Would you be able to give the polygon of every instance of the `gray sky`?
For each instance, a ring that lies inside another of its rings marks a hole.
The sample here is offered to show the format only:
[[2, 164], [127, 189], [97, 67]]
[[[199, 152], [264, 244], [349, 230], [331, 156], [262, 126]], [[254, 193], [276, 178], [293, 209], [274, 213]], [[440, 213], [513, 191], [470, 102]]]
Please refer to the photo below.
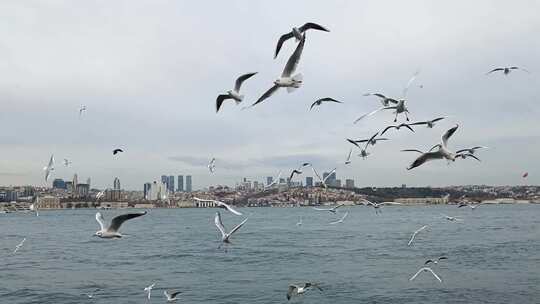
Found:
[[[415, 134], [405, 131], [387, 133], [393, 140], [376, 145], [367, 161], [355, 157], [351, 166], [338, 169], [338, 178], [356, 178], [356, 185], [394, 185], [519, 184], [540, 182], [538, 125], [540, 85], [539, 1], [132, 1], [4, 1], [0, 2], [0, 185], [32, 184], [44, 185], [42, 168], [53, 152], [58, 162], [54, 177], [70, 178], [77, 171], [80, 181], [91, 177], [95, 186], [108, 187], [117, 175], [126, 189], [141, 189], [144, 182], [159, 179], [160, 174], [192, 174], [195, 189], [212, 184], [232, 184], [244, 177], [259, 179], [292, 169], [305, 161], [312, 161], [320, 172], [342, 164], [351, 146], [343, 139], [368, 137], [392, 121], [392, 113], [381, 113], [354, 126], [351, 121], [380, 105], [376, 99], [360, 95], [374, 90], [398, 97], [404, 85], [416, 70], [422, 70], [416, 82], [424, 87], [409, 90], [408, 105], [413, 120], [431, 119], [441, 115], [452, 115], [432, 130], [420, 126]], [[304, 74], [304, 87], [292, 93], [281, 92], [247, 112], [228, 101], [216, 116], [215, 96], [232, 88], [238, 75], [256, 70], [258, 74], [244, 83], [245, 104], [254, 102], [280, 74], [296, 43], [286, 42], [277, 60], [272, 59], [278, 36], [309, 20], [327, 26], [331, 33], [309, 32], [298, 71]], [[405, 148], [425, 149], [438, 142], [441, 134], [457, 122], [461, 126], [449, 143], [453, 149], [482, 144], [493, 148], [479, 153], [483, 163], [467, 160], [448, 165], [443, 161], [433, 162], [411, 171], [404, 170], [416, 155], [398, 151]], [[532, 74], [517, 71], [508, 76], [483, 74], [495, 66], [514, 65], [526, 67]], [[328, 104], [309, 112], [309, 106], [315, 99], [329, 95], [346, 103]], [[217, 172], [210, 176], [205, 164], [213, 157], [217, 157]], [[113, 159], [110, 151], [119, 146], [127, 152]], [[89, 108], [80, 120], [77, 114], [81, 103]], [[69, 169], [60, 164], [65, 156], [74, 162]], [[525, 181], [519, 177], [527, 170], [531, 176]]]

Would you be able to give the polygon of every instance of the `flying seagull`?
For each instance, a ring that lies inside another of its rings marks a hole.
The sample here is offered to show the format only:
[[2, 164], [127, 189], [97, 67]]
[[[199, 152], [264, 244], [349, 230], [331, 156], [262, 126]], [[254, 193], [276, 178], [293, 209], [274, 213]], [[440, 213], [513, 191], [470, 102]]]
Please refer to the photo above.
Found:
[[151, 296], [151, 292], [154, 287], [157, 284], [155, 283], [152, 284], [144, 288], [144, 290], [147, 294], [147, 299], [150, 300]]
[[289, 285], [286, 297], [288, 301], [289, 300], [294, 296], [301, 295], [305, 293], [305, 292], [313, 287], [317, 288], [318, 290], [322, 292], [323, 290], [322, 288], [317, 285], [319, 284], [308, 282], [301, 284], [293, 284]]
[[352, 147], [349, 151], [348, 155], [344, 163], [346, 165], [350, 164], [351, 162]]
[[218, 112], [222, 105], [225, 100], [230, 99], [234, 100], [237, 104], [241, 103], [244, 99], [244, 95], [242, 95], [239, 93], [242, 83], [246, 80], [257, 74], [256, 72], [254, 73], [250, 73], [242, 75], [236, 80], [234, 89], [232, 90], [227, 91], [227, 92], [228, 93], [219, 95], [216, 100], [216, 113]]
[[82, 115], [83, 111], [86, 111], [87, 109], [85, 105], [81, 105], [80, 109], [79, 110], [79, 119]]
[[407, 245], [410, 246], [413, 242], [417, 234], [422, 231], [428, 227], [429, 226], [425, 225], [421, 227], [415, 231], [414, 232], [411, 237]]
[[456, 154], [459, 154], [465, 152], [472, 155], [474, 154], [476, 150], [481, 149], [486, 149], [489, 147], [481, 146], [476, 146], [474, 147], [465, 149], [461, 149], [456, 151]]
[[291, 173], [288, 180], [289, 184], [291, 182], [295, 174], [296, 175], [303, 174], [301, 173], [303, 172], [297, 169], [294, 169]]
[[360, 143], [364, 143], [368, 142], [369, 143], [373, 146], [379, 141], [384, 141], [389, 139], [380, 137], [378, 138], [373, 137], [369, 139], [361, 139], [357, 140], [349, 139], [347, 138], [346, 140], [350, 143], [356, 146], [361, 149], [361, 146], [358, 144]]
[[270, 184], [266, 185], [264, 185], [264, 188], [268, 188], [274, 185], [278, 184], [282, 174], [282, 171], [279, 171], [277, 176]]
[[374, 203], [368, 200], [364, 199], [363, 200], [365, 205], [369, 205], [373, 207], [375, 211], [376, 214], [382, 213], [383, 212], [379, 209], [383, 206], [386, 205], [401, 205], [401, 203], [393, 202], [388, 202]]
[[299, 220], [300, 221], [296, 223], [296, 226], [301, 226], [303, 224], [302, 219], [302, 217], [300, 217]]
[[495, 68], [492, 70], [486, 73], [486, 75], [488, 75], [494, 72], [502, 71], [505, 74], [503, 75], [507, 75], [513, 70], [522, 70], [528, 73], [530, 73], [529, 71], [523, 68], [520, 68], [516, 66], [511, 66], [513, 67], [503, 67]]
[[167, 299], [167, 302], [174, 302], [178, 300], [177, 295], [181, 293], [180, 291], [172, 291], [170, 292], [166, 290], [163, 292]]
[[213, 157], [207, 166], [210, 172], [210, 173], [214, 173], [215, 171], [215, 165], [216, 159], [214, 158]]
[[63, 162], [65, 167], [67, 167], [71, 164], [73, 163], [68, 159], [64, 158], [64, 162]]
[[381, 136], [387, 131], [392, 128], [395, 128], [396, 130], [400, 130], [401, 127], [404, 127], [408, 129], [412, 132], [414, 133], [414, 131], [410, 124], [402, 123], [398, 125], [392, 125], [388, 126], [381, 132]]
[[[448, 141], [453, 134], [455, 133], [459, 126], [458, 124], [452, 128], [448, 130], [442, 135], [441, 139], [441, 143], [436, 145], [432, 149], [438, 146], [438, 150], [432, 152], [431, 150], [425, 153], [423, 153], [416, 159], [413, 162], [406, 170], [410, 170], [419, 166], [429, 161], [439, 159], [446, 159], [449, 161], [455, 161], [456, 157], [456, 154], [449, 150], [447, 146]], [[407, 151], [415, 151], [410, 149]], [[421, 152], [420, 150], [416, 152]]]
[[43, 169], [45, 172], [45, 181], [47, 182], [52, 172], [55, 168], [54, 167], [54, 155], [51, 155], [50, 159], [47, 166], [46, 165]]
[[221, 233], [222, 237], [221, 236], [221, 241], [224, 243], [230, 243], [229, 238], [239, 229], [247, 222], [248, 218], [244, 219], [241, 223], [236, 226], [228, 233], [226, 231], [221, 219], [221, 216], [219, 212], [216, 212], [215, 218], [214, 221], [216, 226]]
[[480, 202], [475, 204], [463, 202], [461, 203], [456, 207], [460, 208], [465, 207], [469, 207], [473, 210], [475, 210], [478, 206], [482, 204], [482, 202]]
[[201, 202], [209, 202], [214, 203], [218, 205], [218, 207], [226, 209], [232, 213], [236, 215], [242, 215], [242, 213], [236, 210], [229, 205], [223, 202], [215, 200], [205, 199], [201, 199], [194, 197], [194, 200]]
[[432, 263], [436, 265], [442, 260], [447, 260], [448, 258], [444, 256], [442, 256], [437, 259], [429, 259], [423, 264], [425, 265], [429, 265], [427, 264]]
[[425, 125], [429, 128], [433, 128], [435, 125], [435, 123], [441, 120], [445, 119], [445, 117], [439, 117], [432, 120], [417, 122], [408, 124], [411, 125]]
[[345, 219], [348, 215], [348, 212], [346, 212], [343, 216], [343, 217], [336, 221], [329, 223], [332, 224], [336, 224], [343, 223]]
[[101, 191], [99, 191], [96, 195], [95, 197], [97, 201], [98, 200], [104, 196], [104, 194], [105, 190]]
[[385, 107], [390, 106], [390, 103], [397, 104], [398, 104], [398, 100], [386, 96], [380, 93], [366, 93], [362, 95], [365, 96], [375, 96], [379, 98], [380, 98], [382, 106]]
[[125, 152], [121, 149], [117, 148], [113, 150], [113, 155], [115, 155], [121, 152]]
[[95, 217], [97, 222], [99, 223], [101, 229], [94, 234], [101, 238], [121, 238], [123, 235], [118, 231], [120, 227], [125, 221], [138, 217], [145, 215], [147, 213], [146, 211], [141, 213], [130, 213], [121, 215], [114, 217], [108, 227], [105, 226], [105, 222], [103, 217], [101, 213], [97, 212]]
[[442, 283], [442, 281], [440, 277], [436, 274], [435, 273], [431, 268], [427, 267], [423, 267], [414, 275], [409, 279], [409, 281], [413, 281], [421, 272], [430, 272], [438, 281]]
[[323, 31], [328, 32], [329, 32], [329, 30], [322, 26], [315, 23], [305, 23], [305, 24], [297, 28], [298, 27], [293, 27], [292, 31], [281, 36], [279, 40], [278, 41], [275, 52], [274, 59], [277, 58], [279, 52], [284, 42], [294, 37], [297, 41], [301, 41], [303, 39], [304, 33], [305, 32], [310, 29]]
[[458, 218], [442, 214], [441, 214], [443, 219], [445, 219], [449, 221], [454, 222], [463, 221], [463, 220]]
[[281, 87], [286, 88], [289, 93], [296, 89], [301, 87], [303, 78], [302, 74], [297, 74], [293, 76], [292, 75], [295, 71], [297, 67], [304, 47], [305, 41], [305, 33], [297, 47], [287, 62], [285, 67], [279, 79], [275, 80], [273, 86], [267, 91], [253, 104], [250, 106], [252, 107], [260, 103], [265, 100], [271, 96]]
[[332, 176], [332, 174], [336, 172], [337, 168], [335, 168], [328, 173], [326, 177], [326, 178], [323, 179], [319, 174], [313, 166], [312, 169], [312, 170], [315, 175], [319, 181], [320, 181], [324, 188], [328, 188], [327, 187], [326, 181]]
[[[366, 151], [368, 147], [371, 143], [373, 146], [373, 142], [376, 142], [375, 138], [378, 136], [378, 132], [371, 137], [371, 138], [367, 140], [365, 145], [363, 149], [361, 148], [361, 151], [359, 155], [361, 157], [364, 159], [370, 155], [370, 153]], [[353, 143], [354, 144], [360, 148], [360, 146], [357, 144], [349, 140], [349, 142]]]
[[327, 211], [335, 214], [337, 209], [345, 205], [343, 204], [338, 204], [337, 206], [330, 208], [318, 208], [314, 207], [313, 209], [319, 211]]
[[13, 254], [17, 253], [19, 249], [23, 246], [26, 240], [26, 238], [22, 238], [24, 239], [17, 245], [16, 246], [13, 252]]
[[329, 97], [326, 97], [324, 98], [319, 99], [312, 103], [310, 110], [312, 110], [315, 106], [319, 106], [324, 102], [329, 102], [340, 103], [344, 103], [342, 102]]

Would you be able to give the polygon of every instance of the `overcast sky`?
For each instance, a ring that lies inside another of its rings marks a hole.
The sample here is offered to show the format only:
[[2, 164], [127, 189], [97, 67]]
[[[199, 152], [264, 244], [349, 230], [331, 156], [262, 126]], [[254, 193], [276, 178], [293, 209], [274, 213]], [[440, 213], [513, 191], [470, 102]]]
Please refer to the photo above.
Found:
[[[260, 180], [281, 170], [287, 173], [304, 161], [312, 161], [320, 172], [339, 166], [338, 178], [355, 178], [357, 186], [496, 184], [538, 184], [540, 180], [539, 156], [540, 72], [540, 1], [137, 1], [33, 1], [5, 0], [0, 5], [0, 185], [45, 185], [42, 168], [53, 153], [58, 161], [53, 177], [70, 178], [76, 171], [81, 181], [91, 176], [94, 187], [111, 187], [114, 177], [119, 177], [124, 188], [141, 190], [144, 182], [158, 180], [160, 175], [193, 175], [194, 189], [214, 184], [234, 184], [243, 177]], [[259, 73], [244, 83], [245, 104], [254, 102], [280, 74], [296, 43], [287, 41], [276, 60], [272, 59], [278, 36], [306, 22], [316, 22], [330, 28], [330, 33], [309, 31], [298, 71], [304, 74], [304, 86], [290, 95], [284, 90], [254, 108], [245, 111], [228, 101], [216, 115], [215, 96], [231, 89], [237, 76], [251, 71]], [[366, 161], [356, 156], [349, 167], [341, 166], [350, 148], [345, 138], [366, 138], [393, 121], [391, 112], [378, 114], [354, 126], [355, 118], [380, 106], [375, 98], [361, 96], [366, 92], [379, 91], [398, 98], [407, 81], [417, 69], [421, 71], [416, 83], [407, 96], [412, 120], [430, 119], [442, 115], [451, 115], [431, 130], [420, 126], [414, 134], [406, 130], [387, 133], [392, 140], [375, 145]], [[452, 149], [481, 144], [492, 148], [478, 152], [482, 162], [460, 160], [448, 166], [445, 161], [432, 162], [411, 171], [405, 169], [416, 155], [398, 151], [407, 148], [426, 149], [438, 142], [441, 134], [456, 123], [461, 125], [449, 143]], [[513, 65], [526, 67], [531, 73], [516, 71], [505, 77], [500, 74], [484, 75], [490, 68]], [[346, 103], [325, 105], [308, 112], [309, 106], [316, 98], [330, 96]], [[215, 175], [210, 175], [206, 165], [213, 156], [217, 159]], [[124, 153], [114, 158], [111, 151], [120, 146]], [[60, 162], [67, 157], [74, 163], [67, 169]], [[79, 106], [86, 105], [88, 109], [79, 120]], [[520, 178], [528, 170], [528, 181]]]

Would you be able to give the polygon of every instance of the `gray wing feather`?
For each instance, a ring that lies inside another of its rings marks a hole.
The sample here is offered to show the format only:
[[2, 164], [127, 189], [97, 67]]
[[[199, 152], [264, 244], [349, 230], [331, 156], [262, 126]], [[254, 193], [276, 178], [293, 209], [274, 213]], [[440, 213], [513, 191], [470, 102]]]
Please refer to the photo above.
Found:
[[279, 88], [279, 86], [277, 85], [275, 85], [272, 87], [263, 94], [255, 103], [251, 105], [251, 107], [255, 106], [255, 105], [260, 103], [274, 94]]
[[241, 76], [236, 80], [235, 85], [235, 89], [238, 93], [240, 90], [241, 86], [244, 81], [250, 78], [256, 74], [258, 73], [256, 72], [252, 73], [248, 73]]
[[121, 215], [114, 218], [113, 218], [109, 227], [107, 230], [110, 231], [118, 231], [118, 230], [123, 223], [124, 222], [131, 219], [145, 215], [147, 213], [146, 211], [142, 213], [130, 213]]
[[278, 41], [275, 52], [274, 59], [277, 57], [280, 50], [284, 42], [289, 39], [294, 37], [293, 33], [291, 32], [288, 33], [283, 35], [282, 35]]
[[294, 72], [295, 71], [300, 59], [304, 46], [306, 37], [305, 34], [304, 34], [296, 49], [287, 62], [283, 72], [281, 76], [284, 77], [290, 77]]

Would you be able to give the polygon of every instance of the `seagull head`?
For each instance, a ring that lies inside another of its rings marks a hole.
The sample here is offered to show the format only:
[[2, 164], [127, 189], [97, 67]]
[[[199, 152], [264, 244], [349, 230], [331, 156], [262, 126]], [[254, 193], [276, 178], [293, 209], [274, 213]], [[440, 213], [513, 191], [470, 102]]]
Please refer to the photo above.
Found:
[[96, 232], [95, 232], [94, 236], [102, 237], [103, 233], [101, 230]]

